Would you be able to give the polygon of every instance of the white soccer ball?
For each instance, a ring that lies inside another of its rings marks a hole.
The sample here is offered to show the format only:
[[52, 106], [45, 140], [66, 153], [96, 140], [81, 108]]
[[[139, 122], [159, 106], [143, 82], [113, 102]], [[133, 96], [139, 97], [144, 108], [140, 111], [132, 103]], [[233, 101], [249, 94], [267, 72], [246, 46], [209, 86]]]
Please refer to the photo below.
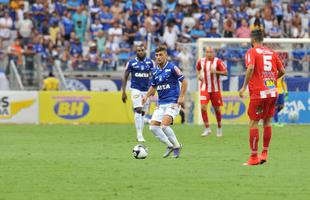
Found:
[[142, 144], [140, 144], [136, 145], [133, 149], [132, 153], [133, 153], [134, 158], [139, 159], [144, 159], [146, 158], [148, 154], [148, 150], [146, 146]]
[[288, 119], [292, 122], [296, 122], [299, 118], [299, 112], [295, 110], [294, 111], [290, 111], [288, 114]]

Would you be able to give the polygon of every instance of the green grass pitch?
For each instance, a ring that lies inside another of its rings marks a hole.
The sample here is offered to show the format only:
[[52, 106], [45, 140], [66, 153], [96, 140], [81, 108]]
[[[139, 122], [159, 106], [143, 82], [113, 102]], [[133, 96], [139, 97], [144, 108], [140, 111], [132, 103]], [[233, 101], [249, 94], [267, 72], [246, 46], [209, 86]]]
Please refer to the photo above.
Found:
[[[232, 199], [270, 199], [274, 200], [293, 199], [310, 199], [310, 135], [309, 126], [287, 126], [283, 128], [274, 128], [268, 163], [258, 166], [241, 166], [242, 162], [246, 161], [249, 155], [247, 126], [237, 125], [223, 125], [223, 138], [217, 138], [213, 127], [213, 134], [206, 138], [201, 138], [200, 134], [203, 128], [201, 126], [177, 125], [173, 127], [183, 146], [181, 158], [177, 159], [161, 157], [165, 149], [164, 145], [157, 141], [146, 126], [144, 132], [149, 150], [149, 156], [144, 160], [137, 160], [132, 157], [132, 147], [137, 144], [135, 140], [135, 130], [133, 125], [82, 125], [78, 126], [50, 125], [0, 125], [0, 200], [97, 200], [126, 199], [169, 200]], [[259, 142], [261, 148], [262, 137]]]

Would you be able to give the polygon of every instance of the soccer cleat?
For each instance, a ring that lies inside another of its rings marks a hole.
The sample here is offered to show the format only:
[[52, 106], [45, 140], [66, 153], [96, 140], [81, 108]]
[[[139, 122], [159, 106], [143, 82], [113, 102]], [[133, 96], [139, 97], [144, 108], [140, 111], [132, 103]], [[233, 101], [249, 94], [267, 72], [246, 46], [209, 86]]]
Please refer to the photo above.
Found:
[[222, 132], [222, 128], [217, 128], [217, 137], [222, 137], [223, 133]]
[[243, 163], [243, 165], [248, 166], [256, 165], [260, 164], [260, 160], [257, 155], [258, 154], [254, 155], [251, 155], [249, 159], [246, 163]]
[[143, 136], [138, 136], [137, 139], [138, 142], [145, 142], [145, 140]]
[[210, 128], [206, 128], [202, 134], [200, 135], [203, 137], [209, 136], [211, 133], [211, 129]]
[[179, 148], [174, 148], [173, 150], [173, 154], [174, 152], [173, 158], [179, 158], [182, 147], [181, 143]]
[[264, 150], [263, 150], [260, 156], [260, 164], [262, 164], [266, 162], [267, 162], [268, 151]]
[[166, 150], [165, 155], [164, 153], [163, 158], [167, 158], [172, 152], [174, 150], [173, 147], [167, 147]]

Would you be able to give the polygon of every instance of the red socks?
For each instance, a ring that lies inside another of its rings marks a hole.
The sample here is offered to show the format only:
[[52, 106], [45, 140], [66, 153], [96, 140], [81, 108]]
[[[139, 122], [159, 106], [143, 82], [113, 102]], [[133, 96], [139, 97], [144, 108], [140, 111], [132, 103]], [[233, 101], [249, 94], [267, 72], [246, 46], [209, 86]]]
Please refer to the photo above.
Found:
[[215, 111], [217, 121], [218, 127], [219, 128], [221, 128], [221, 118], [222, 120], [221, 110], [217, 110], [219, 111]]
[[263, 143], [263, 150], [268, 150], [269, 144], [271, 139], [272, 133], [272, 131], [271, 126], [268, 126], [264, 127]]
[[251, 128], [250, 131], [250, 137], [249, 141], [250, 143], [250, 147], [252, 151], [252, 155], [257, 155], [258, 146], [259, 138], [259, 129], [257, 128]]
[[205, 111], [201, 109], [202, 118], [204, 122], [206, 128], [210, 127], [209, 126], [208, 119], [207, 111]]

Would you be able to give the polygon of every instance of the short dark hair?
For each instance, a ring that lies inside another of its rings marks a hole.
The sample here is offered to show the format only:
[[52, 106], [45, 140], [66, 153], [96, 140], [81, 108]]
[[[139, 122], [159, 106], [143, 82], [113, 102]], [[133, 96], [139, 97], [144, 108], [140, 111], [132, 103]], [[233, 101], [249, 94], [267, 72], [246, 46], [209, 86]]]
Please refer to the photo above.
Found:
[[163, 51], [167, 52], [167, 47], [163, 45], [158, 46], [155, 50], [155, 53]]
[[258, 42], [263, 42], [264, 37], [264, 33], [260, 30], [256, 29], [257, 30], [253, 30], [251, 33], [251, 38]]

